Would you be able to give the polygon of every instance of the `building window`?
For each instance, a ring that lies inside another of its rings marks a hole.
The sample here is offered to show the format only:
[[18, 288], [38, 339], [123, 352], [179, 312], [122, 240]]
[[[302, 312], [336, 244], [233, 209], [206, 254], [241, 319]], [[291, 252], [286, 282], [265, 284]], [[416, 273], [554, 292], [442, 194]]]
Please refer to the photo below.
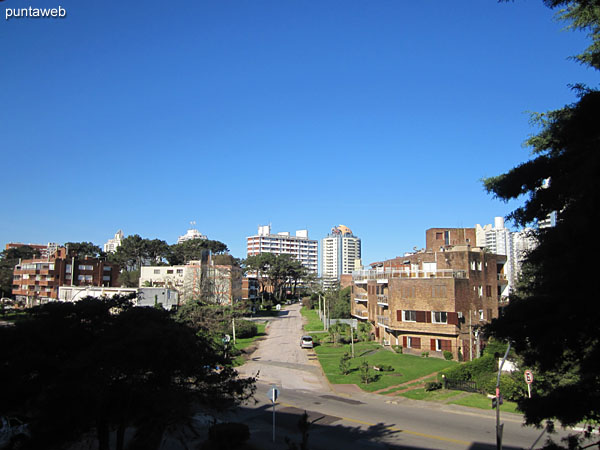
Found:
[[432, 298], [446, 298], [446, 287], [445, 285], [442, 285], [438, 286], [432, 286]]
[[480, 271], [482, 270], [482, 265], [481, 261], [477, 261], [477, 270]]
[[65, 271], [67, 272], [65, 273], [71, 273], [72, 268], [71, 264], [67, 264], [66, 267]]
[[412, 310], [405, 310], [403, 311], [403, 315], [402, 317], [404, 322], [416, 322], [416, 311]]
[[478, 287], [478, 293], [479, 297], [482, 297], [483, 295], [483, 288], [480, 284]]
[[479, 320], [482, 320], [483, 322], [484, 318], [484, 311], [482, 310], [480, 310], [478, 311], [479, 315]]
[[183, 269], [177, 269], [177, 274], [182, 276], [184, 271]]
[[451, 342], [450, 340], [440, 339], [432, 339], [431, 345], [431, 349], [437, 351], [451, 351], [451, 346], [452, 348]]
[[440, 240], [444, 239], [444, 235], [443, 232], [436, 232], [436, 240]]
[[160, 273], [160, 269], [154, 269], [153, 272], [155, 275], [159, 275]]
[[93, 270], [93, 266], [91, 265], [79, 265], [78, 268], [78, 270]]
[[447, 322], [447, 312], [441, 311], [432, 311], [431, 313], [432, 319], [432, 323], [442, 324], [446, 324]]
[[475, 270], [476, 266], [476, 264], [474, 260], [471, 260], [470, 263], [470, 268], [471, 270]]
[[168, 269], [167, 272], [167, 274], [173, 274], [173, 270], [172, 269]]
[[406, 346], [407, 348], [420, 349], [421, 347], [421, 339], [416, 337], [410, 337], [410, 336], [406, 338]]
[[103, 276], [103, 280], [106, 281], [110, 281], [111, 277], [109, 276]]
[[105, 271], [111, 271], [112, 267], [108, 266], [104, 266], [103, 269]]

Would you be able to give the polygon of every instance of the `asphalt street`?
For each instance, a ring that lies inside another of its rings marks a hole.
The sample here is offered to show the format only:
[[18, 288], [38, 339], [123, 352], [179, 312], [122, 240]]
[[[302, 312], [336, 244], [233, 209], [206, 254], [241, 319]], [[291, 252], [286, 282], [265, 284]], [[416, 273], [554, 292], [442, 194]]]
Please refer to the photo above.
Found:
[[[246, 422], [251, 429], [252, 441], [259, 448], [287, 448], [286, 437], [299, 445], [301, 437], [297, 424], [305, 410], [312, 424], [309, 430], [309, 448], [330, 450], [340, 448], [490, 449], [496, 448], [496, 424], [495, 411], [411, 400], [401, 397], [390, 397], [329, 385], [312, 350], [302, 350], [299, 344], [302, 333], [300, 305], [291, 305], [270, 321], [267, 339], [263, 340], [250, 360], [238, 370], [243, 375], [258, 375], [257, 403], [240, 408], [235, 420]], [[523, 420], [520, 415], [501, 413], [501, 421], [504, 425], [503, 444], [504, 449], [530, 448], [539, 436], [542, 430], [522, 426]], [[272, 386], [276, 386], [280, 394], [275, 406], [275, 442], [273, 442], [273, 409], [267, 393]], [[537, 448], [545, 441], [545, 435], [538, 443]]]

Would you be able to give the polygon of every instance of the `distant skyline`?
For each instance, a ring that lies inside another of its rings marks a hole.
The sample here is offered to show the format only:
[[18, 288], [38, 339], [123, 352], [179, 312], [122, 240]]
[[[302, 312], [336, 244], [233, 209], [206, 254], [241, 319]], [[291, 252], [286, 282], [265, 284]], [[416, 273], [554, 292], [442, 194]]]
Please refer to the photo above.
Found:
[[[484, 192], [480, 179], [505, 172], [530, 157], [522, 142], [537, 130], [529, 124], [529, 112], [561, 108], [577, 98], [568, 85], [583, 83], [597, 87], [596, 73], [567, 59], [588, 45], [584, 34], [565, 31], [541, 0], [425, 2], [327, 0], [319, 2], [259, 0], [145, 2], [141, 5], [110, 1], [99, 3], [63, 0], [67, 16], [61, 19], [10, 19], [0, 23], [0, 51], [2, 56], [0, 126], [5, 207], [0, 224], [0, 243], [90, 241], [101, 246], [117, 231], [175, 243], [194, 220], [200, 233], [225, 243], [235, 257], [245, 257], [246, 237], [255, 234], [259, 225], [272, 224], [272, 232], [308, 229], [310, 239], [322, 240], [336, 224], [346, 224], [362, 241], [363, 264], [390, 258], [425, 245], [425, 229], [435, 227], [473, 227], [509, 213], [519, 202], [504, 204]], [[55, 0], [31, 0], [31, 7], [59, 7]], [[8, 0], [0, 8], [21, 6], [17, 0]]]

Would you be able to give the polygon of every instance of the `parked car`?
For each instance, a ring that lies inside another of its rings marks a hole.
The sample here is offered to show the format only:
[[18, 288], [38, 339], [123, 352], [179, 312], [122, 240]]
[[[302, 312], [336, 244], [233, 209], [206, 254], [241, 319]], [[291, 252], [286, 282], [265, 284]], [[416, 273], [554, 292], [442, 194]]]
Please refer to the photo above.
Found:
[[0, 417], [0, 449], [21, 449], [30, 436], [28, 425], [22, 420], [15, 417]]
[[302, 336], [300, 344], [301, 348], [308, 348], [312, 349], [313, 347], [314, 346], [312, 337], [307, 335], [308, 336]]

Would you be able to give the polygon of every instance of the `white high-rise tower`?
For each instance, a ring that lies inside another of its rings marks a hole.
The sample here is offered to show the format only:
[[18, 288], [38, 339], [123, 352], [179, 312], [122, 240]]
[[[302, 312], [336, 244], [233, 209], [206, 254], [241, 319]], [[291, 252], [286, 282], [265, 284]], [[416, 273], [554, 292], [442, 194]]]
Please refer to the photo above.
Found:
[[360, 261], [361, 255], [361, 242], [360, 238], [354, 236], [351, 230], [343, 224], [333, 228], [328, 236], [322, 239], [322, 265], [321, 269], [324, 288], [328, 288], [333, 286], [340, 280], [340, 276], [344, 274], [350, 274], [357, 269], [357, 261]]

